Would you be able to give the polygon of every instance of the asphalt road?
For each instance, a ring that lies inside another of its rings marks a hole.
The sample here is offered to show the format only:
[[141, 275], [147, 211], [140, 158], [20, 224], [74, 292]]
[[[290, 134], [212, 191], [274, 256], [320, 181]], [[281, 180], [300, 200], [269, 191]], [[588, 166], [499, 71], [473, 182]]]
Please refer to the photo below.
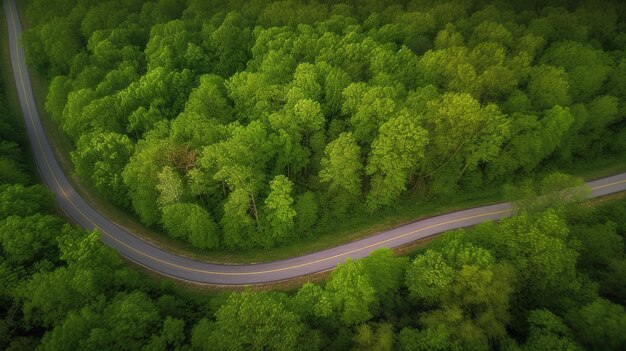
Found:
[[[41, 123], [33, 95], [28, 70], [24, 58], [24, 53], [19, 42], [21, 27], [14, 0], [4, 0], [4, 8], [7, 18], [12, 67], [28, 134], [38, 169], [45, 184], [54, 192], [59, 205], [72, 220], [87, 230], [98, 229], [102, 234], [102, 241], [127, 258], [158, 273], [179, 279], [208, 284], [233, 285], [258, 284], [287, 279], [331, 269], [349, 257], [354, 258], [366, 257], [373, 250], [385, 247], [394, 248], [445, 231], [473, 225], [489, 220], [494, 220], [511, 215], [511, 205], [504, 203], [468, 209], [422, 220], [336, 247], [298, 257], [261, 264], [235, 265], [218, 264], [202, 262], [179, 256], [163, 250], [144, 241], [99, 213], [76, 192], [63, 172], [52, 151]], [[594, 197], [626, 190], [626, 172], [614, 176], [589, 182]]]

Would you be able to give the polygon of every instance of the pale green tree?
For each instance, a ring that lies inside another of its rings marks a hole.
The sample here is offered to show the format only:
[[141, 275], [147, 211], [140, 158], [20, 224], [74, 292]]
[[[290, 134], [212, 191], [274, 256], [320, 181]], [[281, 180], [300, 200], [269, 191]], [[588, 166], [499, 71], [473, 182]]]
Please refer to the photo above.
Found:
[[293, 235], [294, 223], [294, 219], [296, 212], [293, 207], [294, 201], [292, 195], [293, 184], [288, 178], [282, 175], [277, 175], [270, 183], [270, 192], [264, 202], [266, 215], [266, 220], [269, 226], [269, 234], [275, 242], [279, 242], [283, 241], [288, 237]]
[[366, 169], [367, 174], [372, 176], [372, 183], [367, 202], [370, 209], [374, 209], [392, 204], [406, 188], [409, 176], [421, 166], [425, 156], [425, 148], [428, 143], [428, 132], [419, 125], [419, 116], [415, 116], [406, 111], [402, 111], [398, 116], [391, 119], [380, 127], [379, 136], [374, 140]]
[[338, 265], [336, 269], [332, 272], [326, 287], [326, 291], [339, 320], [346, 325], [354, 325], [362, 323], [373, 317], [371, 310], [372, 305], [377, 301], [376, 293], [367, 275], [363, 274], [362, 262], [358, 261], [354, 261], [347, 259], [345, 263]]

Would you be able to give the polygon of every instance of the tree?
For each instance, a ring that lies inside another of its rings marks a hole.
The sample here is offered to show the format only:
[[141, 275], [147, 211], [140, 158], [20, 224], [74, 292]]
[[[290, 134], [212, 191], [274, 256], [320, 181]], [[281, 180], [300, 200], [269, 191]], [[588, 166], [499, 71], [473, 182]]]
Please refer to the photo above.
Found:
[[24, 167], [16, 161], [4, 156], [0, 156], [0, 186], [6, 184], [12, 184], [19, 183], [26, 184], [30, 182], [30, 178], [23, 170]]
[[275, 297], [267, 293], [255, 293], [247, 291], [242, 293], [230, 295], [227, 301], [215, 314], [216, 320], [214, 329], [205, 340], [206, 344], [221, 350], [238, 350], [242, 349], [257, 350], [269, 349], [278, 350], [291, 350], [296, 348], [302, 341], [306, 329], [296, 314], [288, 310], [280, 301], [279, 295]]
[[[215, 119], [208, 119], [203, 112], [202, 114], [189, 111], [189, 107], [183, 112], [171, 122], [171, 139], [181, 145], [187, 145], [193, 150], [200, 150], [204, 147], [224, 140], [227, 135], [227, 127]], [[229, 115], [224, 115], [223, 119]]]
[[259, 66], [259, 71], [265, 74], [271, 84], [283, 84], [289, 81], [293, 75], [294, 72], [297, 65], [295, 58], [290, 53], [283, 50], [276, 50], [270, 49], [264, 56]]
[[323, 91], [324, 101], [322, 107], [326, 116], [336, 116], [340, 114], [343, 100], [342, 93], [345, 88], [352, 82], [349, 75], [339, 67], [329, 66], [324, 62], [320, 62], [316, 64], [322, 71], [326, 71], [324, 81]]
[[146, 72], [139, 80], [132, 83], [125, 89], [114, 95], [118, 98], [119, 110], [122, 116], [129, 116], [133, 111], [137, 111], [141, 107], [145, 108], [138, 117], [136, 121], [128, 120], [132, 123], [128, 131], [143, 132], [142, 128], [156, 129], [158, 119], [172, 119], [184, 110], [185, 103], [190, 92], [194, 86], [194, 72], [186, 68], [180, 71], [172, 71], [162, 67], [157, 67]]
[[307, 99], [313, 101], [321, 101], [322, 97], [322, 87], [319, 82], [320, 78], [318, 74], [318, 70], [316, 66], [309, 63], [302, 63], [297, 66], [293, 75], [293, 79], [290, 84], [290, 88], [288, 93], [288, 100], [292, 100], [289, 97], [293, 96], [297, 96], [301, 99]]
[[445, 28], [439, 31], [435, 37], [434, 45], [435, 49], [439, 50], [451, 47], [464, 45], [464, 39], [462, 34], [458, 32], [453, 24], [448, 23]]
[[460, 349], [459, 340], [452, 340], [447, 328], [440, 326], [435, 328], [430, 328], [418, 331], [411, 328], [403, 328], [399, 334], [398, 337], [401, 350], [412, 351], [422, 351], [439, 350]]
[[314, 193], [310, 191], [304, 193], [297, 196], [295, 201], [294, 208], [296, 215], [294, 219], [295, 227], [303, 234], [310, 234], [311, 229], [318, 219], [319, 206]]
[[135, 1], [125, 6], [117, 2], [108, 2], [96, 4], [87, 11], [80, 25], [81, 34], [86, 38], [90, 38], [95, 31], [109, 29], [121, 26], [130, 13], [135, 12], [139, 10], [139, 3]]
[[220, 26], [216, 30], [212, 32], [205, 45], [215, 52], [217, 61], [214, 71], [220, 76], [227, 77], [238, 71], [243, 71], [245, 65], [249, 58], [249, 52], [253, 38], [251, 29], [247, 25], [245, 17], [239, 13], [234, 11], [227, 14]]
[[571, 312], [567, 318], [576, 336], [588, 349], [595, 350], [620, 350], [626, 347], [626, 337], [622, 331], [626, 328], [626, 313], [623, 306], [615, 304], [600, 298], [597, 299], [577, 310]]
[[220, 221], [224, 234], [224, 246], [232, 248], [242, 248], [254, 246], [256, 238], [255, 231], [257, 228], [253, 219], [248, 212], [250, 209], [250, 198], [247, 192], [242, 189], [236, 189], [230, 193], [224, 205], [224, 214]]
[[192, 45], [197, 45], [197, 37], [196, 33], [190, 33], [187, 27], [187, 23], [178, 19], [163, 23], [155, 24], [150, 31], [150, 38], [147, 43], [145, 51], [147, 56], [148, 70], [152, 70], [158, 67], [162, 67], [170, 71], [178, 70], [183, 68], [188, 65], [185, 59], [188, 48]]
[[523, 349], [528, 351], [555, 350], [582, 351], [582, 349], [573, 339], [571, 331], [563, 322], [559, 317], [547, 310], [533, 310], [528, 317], [529, 329], [529, 334], [527, 338]]
[[[231, 135], [227, 140], [209, 146], [204, 149], [200, 162], [205, 168], [214, 172], [213, 178], [224, 183], [232, 192], [237, 191], [237, 203], [242, 206], [242, 214], [249, 210], [256, 223], [260, 224], [259, 207], [257, 203], [257, 198], [266, 176], [265, 170], [266, 164], [272, 155], [271, 145], [268, 141], [266, 129], [260, 122], [256, 121], [244, 127], [236, 125], [231, 128]], [[240, 196], [246, 196], [246, 201]]]
[[92, 185], [109, 200], [123, 207], [128, 207], [130, 204], [128, 198], [128, 187], [124, 184], [122, 173], [125, 167], [134, 151], [134, 145], [127, 136], [115, 133], [96, 133], [94, 134], [86, 134], [81, 137], [77, 143], [76, 150], [71, 153], [72, 160], [76, 169], [77, 174]]
[[323, 139], [323, 133], [322, 128], [325, 121], [320, 105], [316, 102], [309, 99], [299, 99], [294, 102], [289, 102], [281, 112], [273, 114], [269, 116], [269, 121], [272, 128], [276, 133], [270, 136], [277, 149], [276, 171], [281, 172], [286, 171], [287, 175], [297, 174], [307, 167], [312, 157], [312, 154], [321, 152], [321, 146], [315, 139], [319, 134]]
[[49, 84], [45, 107], [47, 112], [49, 112], [52, 118], [58, 123], [62, 122], [63, 111], [68, 99], [68, 95], [72, 90], [72, 80], [66, 76], [56, 76]]
[[401, 288], [406, 268], [409, 260], [405, 257], [396, 257], [393, 251], [389, 249], [378, 249], [370, 253], [368, 257], [362, 260], [363, 270], [364, 274], [368, 277], [375, 292], [378, 298], [383, 304], [387, 305], [392, 301], [394, 296], [397, 295]]
[[419, 63], [421, 79], [427, 84], [432, 84], [448, 91], [472, 94], [476, 92], [478, 75], [476, 69], [469, 60], [467, 48], [462, 46], [453, 46], [439, 50], [429, 50], [422, 56]]
[[402, 47], [398, 50], [392, 50], [388, 48], [377, 47], [371, 55], [370, 58], [370, 70], [374, 76], [372, 80], [381, 83], [390, 79], [394, 85], [398, 82], [402, 84], [407, 90], [415, 88], [420, 81], [416, 78], [419, 76], [418, 70], [419, 64], [419, 60], [417, 55], [406, 47]]
[[556, 106], [543, 112], [542, 117], [531, 114], [522, 114], [514, 113], [511, 117], [511, 138], [504, 148], [499, 158], [490, 163], [490, 175], [495, 178], [520, 169], [526, 172], [530, 172], [539, 166], [541, 162], [557, 151], [562, 146], [575, 119], [570, 109]]
[[328, 294], [334, 310], [341, 322], [346, 325], [354, 325], [362, 323], [372, 318], [371, 306], [377, 301], [376, 293], [367, 275], [363, 274], [363, 266], [361, 261], [354, 261], [347, 259], [344, 264], [339, 264], [336, 269], [332, 272], [326, 287], [326, 291]]
[[360, 350], [378, 350], [382, 351], [387, 350], [393, 350], [394, 340], [394, 334], [391, 324], [384, 323], [379, 325], [374, 329], [368, 324], [363, 324], [357, 327], [357, 331], [355, 337], [356, 348]]
[[350, 122], [353, 128], [353, 134], [356, 140], [363, 145], [368, 145], [373, 141], [381, 124], [388, 120], [396, 109], [396, 105], [393, 98], [394, 93], [392, 88], [380, 87], [371, 87], [364, 83], [353, 83], [343, 90], [343, 96], [344, 100], [342, 108], [343, 114], [350, 116]]
[[168, 316], [164, 319], [162, 328], [160, 333], [158, 336], [153, 334], [148, 344], [143, 347], [143, 350], [150, 351], [173, 350], [182, 349], [185, 341], [185, 333], [184, 329], [185, 325], [185, 321]]
[[105, 306], [101, 303], [83, 307], [78, 311], [70, 311], [67, 317], [53, 329], [51, 333], [46, 334], [42, 340], [43, 348], [47, 350], [52, 350], [71, 346], [72, 347], [90, 349], [104, 349], [113, 348], [123, 350], [132, 350], [139, 349], [145, 344], [154, 328], [160, 319], [157, 311], [153, 303], [148, 296], [141, 292], [136, 291], [131, 293], [119, 293]]
[[173, 170], [171, 166], [165, 166], [161, 172], [157, 174], [158, 182], [156, 189], [159, 194], [157, 202], [161, 207], [163, 207], [177, 203], [181, 201], [184, 194], [185, 188], [180, 175]]
[[[47, 73], [51, 76], [68, 73], [70, 64], [73, 58], [81, 49], [81, 40], [76, 21], [61, 16], [59, 17], [53, 17], [36, 27], [30, 29], [26, 31], [25, 50], [28, 54], [28, 62], [34, 64], [40, 71], [49, 70]], [[54, 40], [47, 40], [55, 35], [55, 33], [64, 36]]]
[[141, 348], [160, 321], [160, 317], [153, 301], [144, 293], [136, 291], [129, 293], [120, 293], [115, 296], [111, 303], [106, 306], [102, 312], [101, 323], [91, 330], [88, 338], [85, 342], [87, 348], [102, 349], [113, 348], [121, 350], [136, 350]]
[[17, 265], [25, 265], [32, 264], [39, 260], [47, 258], [52, 260], [56, 259], [57, 253], [56, 247], [54, 239], [60, 233], [62, 225], [62, 221], [56, 217], [38, 214], [26, 217], [11, 216], [0, 221], [0, 243], [2, 247], [5, 259]]
[[569, 149], [577, 156], [584, 158], [590, 158], [599, 156], [606, 152], [606, 148], [613, 140], [615, 133], [612, 127], [619, 121], [619, 102], [616, 97], [608, 95], [603, 95], [594, 99], [586, 105], [584, 109], [587, 113], [577, 119], [576, 123], [571, 127], [575, 126], [579, 128], [568, 135]]
[[576, 101], [587, 101], [596, 94], [606, 80], [611, 69], [608, 64], [610, 60], [603, 51], [595, 49], [588, 45], [579, 42], [566, 40], [554, 44], [547, 49], [542, 57], [541, 61], [550, 65], [563, 67], [567, 71], [567, 75], [572, 98]]
[[407, 270], [406, 283], [409, 288], [411, 296], [430, 304], [435, 304], [442, 296], [442, 292], [448, 290], [453, 282], [455, 272], [444, 259], [442, 254], [436, 251], [428, 250], [423, 255], [418, 255]]
[[50, 350], [61, 349], [65, 347], [77, 348], [84, 347], [85, 341], [89, 336], [90, 331], [94, 328], [101, 322], [98, 313], [91, 308], [87, 307], [77, 310], [70, 310], [62, 322], [57, 325], [49, 332], [45, 334], [41, 341], [41, 347], [45, 350]]
[[291, 194], [293, 185], [289, 179], [282, 175], [277, 175], [270, 183], [270, 192], [264, 202], [267, 214], [266, 215], [270, 230], [270, 235], [275, 242], [279, 242], [283, 241], [289, 236], [293, 235], [292, 231], [294, 227], [294, 219], [296, 212], [293, 208], [293, 199]]
[[471, 46], [473, 46], [479, 43], [488, 42], [499, 43], [506, 46], [511, 46], [513, 43], [513, 37], [510, 31], [505, 28], [502, 24], [496, 22], [488, 21], [484, 21], [478, 25], [474, 28], [473, 32], [468, 44]]
[[553, 207], [553, 208], [566, 207], [571, 204], [575, 204], [587, 199], [591, 196], [591, 190], [582, 178], [577, 177], [557, 172], [558, 173], [553, 173], [543, 178], [540, 185], [540, 193], [545, 202]]
[[609, 265], [608, 269], [603, 273], [599, 288], [601, 296], [605, 297], [616, 303], [623, 305], [626, 300], [626, 287], [623, 286], [622, 282], [626, 276], [626, 259], [622, 258], [623, 259], [612, 260]]
[[225, 83], [229, 98], [233, 101], [237, 120], [240, 121], [252, 121], [264, 118], [280, 109], [279, 102], [283, 100], [284, 93], [281, 87], [271, 84], [268, 77], [263, 73], [254, 73], [246, 71], [242, 71], [235, 74], [228, 79]]
[[138, 143], [134, 153], [130, 158], [122, 173], [124, 184], [129, 188], [129, 194], [132, 204], [134, 210], [144, 224], [149, 225], [157, 223], [160, 216], [160, 212], [157, 203], [158, 195], [156, 186], [159, 184], [158, 173], [162, 171], [165, 164], [165, 160], [163, 156], [168, 151], [169, 143], [162, 140], [153, 140], [149, 139]]
[[530, 79], [528, 83], [528, 93], [533, 103], [534, 108], [539, 111], [551, 108], [557, 105], [564, 107], [568, 106], [572, 103], [569, 91], [568, 75], [563, 69], [547, 65], [541, 65], [533, 68], [531, 72]]
[[407, 271], [407, 285], [412, 296], [423, 303], [437, 308], [425, 314], [419, 319], [426, 328], [431, 329], [431, 334], [440, 334], [439, 328], [444, 328], [454, 340], [461, 340], [461, 344], [468, 344], [477, 349], [485, 349], [487, 341], [499, 342], [507, 335], [505, 328], [509, 320], [509, 298], [513, 291], [512, 285], [513, 271], [509, 265], [496, 263], [494, 258], [486, 249], [462, 242], [463, 237], [459, 234], [444, 241], [439, 253], [429, 250], [423, 255], [417, 257]]
[[148, 108], [141, 106], [138, 108], [128, 116], [128, 123], [127, 130], [139, 136], [148, 131], [154, 129], [159, 122], [163, 121], [166, 117], [159, 107], [163, 102], [160, 98], [150, 103]]
[[224, 86], [224, 79], [216, 75], [203, 75], [199, 77], [199, 85], [190, 92], [185, 108], [185, 113], [193, 114], [197, 114], [201, 116], [203, 120], [214, 119], [222, 123], [226, 123], [232, 121], [233, 112], [229, 102], [226, 97], [226, 90]]
[[366, 202], [371, 210], [392, 204], [406, 187], [409, 176], [420, 166], [424, 159], [424, 153], [425, 147], [428, 143], [428, 132], [419, 126], [419, 117], [411, 115], [408, 111], [403, 110], [399, 115], [384, 123], [380, 128], [378, 137], [374, 140], [366, 169], [367, 174], [372, 176], [372, 183], [370, 192]]
[[213, 249], [219, 247], [219, 232], [217, 226], [207, 211], [199, 205], [191, 203], [174, 203], [164, 207], [162, 219], [164, 227], [173, 237], [187, 239], [195, 247], [206, 249]]
[[53, 213], [55, 204], [54, 195], [42, 186], [38, 184], [27, 187], [21, 184], [7, 185], [0, 186], [0, 218], [6, 218], [10, 216], [17, 216], [26, 217], [41, 213]]
[[210, 321], [206, 318], [202, 318], [194, 327], [192, 331], [191, 338], [191, 345], [194, 349], [199, 350], [209, 350], [212, 345], [210, 345], [206, 342], [207, 336], [211, 334], [214, 328], [214, 322]]
[[441, 192], [451, 191], [458, 178], [466, 172], [474, 170], [482, 163], [494, 160], [500, 152], [501, 147], [509, 133], [508, 123], [504, 118], [498, 107], [492, 104], [482, 106], [468, 94], [446, 93], [438, 99], [429, 102], [424, 122], [431, 138], [425, 151], [426, 159], [420, 171], [420, 178], [425, 179], [432, 177], [435, 182], [434, 187]]
[[554, 210], [548, 210], [534, 215], [524, 213], [506, 220], [495, 230], [489, 232], [489, 247], [493, 249], [499, 259], [507, 259], [517, 269], [516, 289], [517, 293], [513, 300], [519, 308], [527, 311], [540, 307], [548, 308], [553, 311], [557, 312], [588, 299], [586, 287], [581, 281], [576, 270], [576, 260], [579, 254], [565, 242], [570, 233], [565, 222]]
[[320, 285], [316, 285], [312, 283], [308, 282], [301, 287], [291, 301], [291, 306], [296, 313], [306, 320], [307, 317], [324, 318], [332, 317], [333, 307], [328, 295], [324, 291]]
[[71, 310], [78, 310], [96, 301], [103, 301], [107, 295], [112, 295], [119, 289], [125, 289], [136, 286], [138, 277], [136, 272], [124, 266], [120, 257], [113, 249], [103, 245], [97, 232], [87, 233], [79, 229], [65, 225], [60, 235], [56, 236], [60, 259], [67, 264], [52, 270], [42, 270], [27, 278], [21, 286], [14, 291], [15, 295], [23, 301], [21, 309], [25, 320], [48, 328], [60, 324]]
[[344, 214], [348, 206], [361, 194], [363, 165], [361, 159], [361, 149], [356, 142], [355, 138], [349, 133], [342, 133], [336, 139], [332, 141], [326, 146], [324, 156], [321, 160], [321, 169], [319, 173], [320, 181], [328, 185], [328, 195], [331, 201], [332, 211], [335, 216], [340, 217]]

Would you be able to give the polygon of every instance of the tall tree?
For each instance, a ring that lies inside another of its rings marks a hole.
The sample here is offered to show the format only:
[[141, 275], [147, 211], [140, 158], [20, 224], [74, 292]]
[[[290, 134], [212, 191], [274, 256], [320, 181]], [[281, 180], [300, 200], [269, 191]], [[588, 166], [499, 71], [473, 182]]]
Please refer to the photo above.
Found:
[[429, 102], [424, 122], [430, 136], [430, 141], [425, 152], [426, 158], [420, 171], [420, 178], [434, 177], [436, 191], [451, 191], [456, 182], [465, 172], [476, 169], [481, 163], [494, 160], [500, 152], [501, 147], [509, 133], [508, 123], [497, 106], [491, 104], [482, 106], [468, 94], [446, 93], [438, 99]]
[[404, 109], [398, 116], [391, 119], [380, 127], [379, 135], [372, 144], [372, 150], [369, 156], [369, 160], [366, 170], [367, 174], [372, 176], [372, 183], [370, 192], [367, 199], [367, 203], [371, 210], [382, 206], [386, 206], [395, 202], [402, 191], [406, 189], [408, 178], [421, 166], [425, 156], [425, 148], [428, 143], [428, 132], [419, 125], [420, 116], [414, 116]]
[[341, 322], [346, 325], [354, 325], [362, 323], [372, 318], [371, 306], [377, 301], [376, 293], [367, 275], [363, 274], [363, 267], [361, 261], [354, 261], [347, 259], [345, 263], [339, 264], [335, 270], [331, 273], [326, 289], [334, 310]]
[[162, 220], [164, 228], [174, 237], [186, 239], [195, 247], [206, 249], [211, 249], [219, 247], [219, 233], [218, 228], [208, 212], [199, 205], [191, 203], [175, 203], [163, 207], [163, 213]]
[[270, 235], [274, 241], [278, 242], [285, 241], [286, 237], [293, 236], [294, 223], [294, 219], [296, 212], [293, 207], [292, 189], [293, 185], [289, 179], [282, 175], [277, 175], [270, 183], [270, 192], [264, 202], [268, 226]]
[[326, 146], [324, 156], [321, 160], [321, 168], [319, 175], [321, 182], [328, 184], [328, 193], [331, 201], [334, 214], [339, 217], [346, 212], [347, 207], [361, 194], [363, 165], [361, 159], [361, 150], [351, 133], [342, 133], [336, 139], [332, 141]]

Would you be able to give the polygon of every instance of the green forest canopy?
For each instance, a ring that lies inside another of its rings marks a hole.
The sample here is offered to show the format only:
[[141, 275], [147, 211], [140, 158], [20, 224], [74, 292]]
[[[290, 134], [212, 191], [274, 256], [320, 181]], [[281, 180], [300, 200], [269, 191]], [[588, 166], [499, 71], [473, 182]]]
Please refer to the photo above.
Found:
[[144, 224], [163, 228], [171, 235], [202, 249], [272, 247], [354, 217], [400, 203], [491, 187], [517, 175], [528, 175], [546, 165], [563, 165], [626, 152], [626, 5], [617, 1], [306, 1], [87, 1], [32, 0], [26, 13], [31, 26], [23, 35], [29, 64], [51, 80], [45, 108], [76, 145], [71, 157], [78, 175], [118, 206], [134, 210]]
[[[0, 166], [0, 350], [143, 350], [147, 351], [258, 350], [471, 350], [584, 350], [620, 351], [626, 349], [626, 285], [626, 262], [624, 241], [626, 237], [626, 203], [624, 199], [596, 207], [559, 206], [547, 209], [543, 206], [554, 184], [569, 184], [572, 179], [559, 174], [546, 178], [541, 184], [528, 184], [511, 192], [538, 193], [540, 201], [525, 197], [525, 211], [519, 216], [444, 235], [412, 257], [397, 257], [389, 250], [378, 250], [362, 261], [348, 260], [336, 268], [324, 284], [307, 283], [293, 292], [228, 292], [211, 296], [182, 289], [171, 281], [148, 278], [130, 267], [114, 251], [101, 243], [98, 232], [87, 233], [56, 216], [53, 195], [29, 176], [24, 133], [12, 115], [0, 85], [0, 160], [12, 167]], [[269, 184], [273, 195], [266, 200], [269, 207], [282, 202], [288, 179], [282, 175]], [[162, 215], [178, 218], [177, 211], [195, 212], [199, 205], [178, 203]], [[349, 136], [342, 136], [336, 145], [349, 141]]]

